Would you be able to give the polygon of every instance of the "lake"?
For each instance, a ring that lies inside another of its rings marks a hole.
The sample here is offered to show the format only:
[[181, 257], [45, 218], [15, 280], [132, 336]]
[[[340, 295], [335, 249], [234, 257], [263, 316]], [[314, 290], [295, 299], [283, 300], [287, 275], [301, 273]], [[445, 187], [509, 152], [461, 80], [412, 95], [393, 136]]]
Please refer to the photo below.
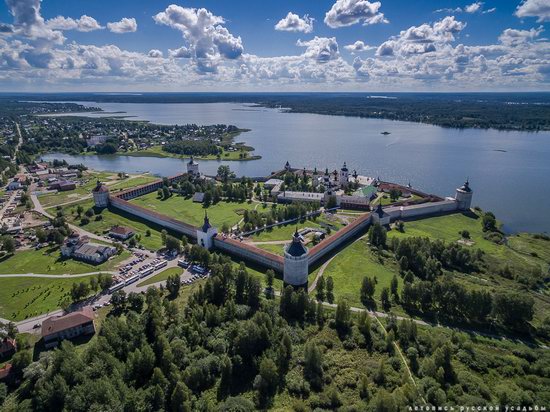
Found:
[[[219, 164], [227, 164], [239, 176], [263, 176], [282, 168], [288, 159], [292, 167], [318, 168], [322, 170], [340, 168], [345, 160], [350, 169], [366, 175], [406, 184], [410, 181], [413, 187], [444, 196], [454, 194], [454, 189], [468, 178], [474, 191], [473, 204], [494, 212], [504, 223], [506, 231], [550, 232], [550, 132], [533, 133], [470, 129], [451, 129], [416, 123], [386, 120], [296, 113], [232, 103], [172, 104], [130, 103], [88, 103], [119, 116], [122, 111], [136, 120], [146, 120], [160, 124], [230, 124], [251, 130], [236, 138], [254, 147], [261, 160], [221, 162], [217, 161], [199, 161], [202, 173], [215, 174]], [[44, 160], [65, 159], [70, 163], [80, 163], [97, 170], [123, 171], [128, 173], [145, 171], [164, 176], [175, 174], [185, 169], [185, 159], [118, 156], [74, 156], [56, 153], [43, 156]], [[102, 117], [110, 114], [87, 113], [92, 117]], [[392, 134], [381, 135], [384, 130]]]

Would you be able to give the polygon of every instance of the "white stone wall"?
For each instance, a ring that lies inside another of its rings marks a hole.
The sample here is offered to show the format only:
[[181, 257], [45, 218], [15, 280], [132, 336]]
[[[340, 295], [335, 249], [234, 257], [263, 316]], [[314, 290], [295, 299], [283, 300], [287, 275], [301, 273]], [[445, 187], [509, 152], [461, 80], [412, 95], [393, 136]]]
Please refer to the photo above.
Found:
[[284, 282], [291, 285], [295, 286], [299, 286], [303, 285], [307, 283], [309, 270], [308, 259], [308, 254], [298, 257], [296, 257], [285, 254], [284, 265]]

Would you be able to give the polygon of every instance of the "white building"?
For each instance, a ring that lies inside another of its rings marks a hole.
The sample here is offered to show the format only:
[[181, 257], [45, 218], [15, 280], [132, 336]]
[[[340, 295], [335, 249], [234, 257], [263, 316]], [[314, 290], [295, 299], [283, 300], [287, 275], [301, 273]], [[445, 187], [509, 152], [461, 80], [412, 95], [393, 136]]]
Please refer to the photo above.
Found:
[[466, 180], [463, 186], [456, 189], [455, 199], [458, 204], [457, 208], [460, 210], [468, 210], [471, 208], [471, 204], [473, 192], [469, 185], [469, 180]]
[[192, 155], [188, 163], [187, 164], [187, 173], [193, 176], [199, 176], [200, 174], [199, 169], [199, 165], [194, 159]]
[[98, 179], [96, 187], [92, 189], [92, 193], [94, 201], [96, 207], [103, 208], [109, 206], [109, 190], [106, 185], [102, 184]]
[[196, 233], [197, 237], [197, 244], [207, 249], [211, 249], [213, 245], [213, 239], [217, 233], [217, 229], [210, 224], [207, 214], [205, 213], [204, 222], [201, 228], [198, 229]]
[[293, 236], [292, 242], [285, 247], [284, 256], [284, 274], [283, 276], [285, 284], [291, 285], [297, 287], [307, 286], [309, 268], [308, 259], [308, 250], [301, 242], [299, 233], [296, 231]]
[[339, 181], [340, 187], [344, 188], [348, 186], [349, 180], [349, 171], [347, 167], [346, 162], [344, 162], [343, 166], [340, 171], [339, 176]]

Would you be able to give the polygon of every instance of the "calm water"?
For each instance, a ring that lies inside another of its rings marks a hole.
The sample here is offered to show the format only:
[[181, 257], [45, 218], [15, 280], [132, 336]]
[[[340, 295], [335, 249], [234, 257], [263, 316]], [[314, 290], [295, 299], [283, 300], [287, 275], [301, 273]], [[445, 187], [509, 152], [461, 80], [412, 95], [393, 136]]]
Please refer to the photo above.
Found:
[[[339, 168], [345, 160], [351, 170], [356, 169], [358, 173], [407, 184], [409, 180], [413, 186], [439, 195], [452, 195], [456, 187], [469, 177], [474, 193], [473, 204], [494, 212], [506, 225], [507, 230], [516, 231], [550, 232], [550, 133], [503, 132], [494, 130], [450, 129], [414, 123], [347, 117], [286, 113], [276, 110], [229, 103], [196, 104], [92, 103], [108, 112], [125, 112], [134, 119], [145, 120], [160, 124], [205, 124], [225, 123], [252, 130], [236, 138], [253, 146], [262, 159], [255, 161], [234, 162], [200, 161], [201, 172], [214, 175], [220, 163], [228, 164], [238, 176], [262, 176], [281, 168], [287, 160], [295, 167]], [[175, 174], [185, 169], [185, 161], [180, 159], [118, 156], [72, 156], [61, 154], [50, 154], [43, 159], [65, 159], [72, 163], [82, 163], [94, 169], [131, 172], [146, 171], [163, 176]], [[381, 131], [389, 131], [391, 135], [381, 135]], [[88, 114], [95, 117], [102, 115]]]

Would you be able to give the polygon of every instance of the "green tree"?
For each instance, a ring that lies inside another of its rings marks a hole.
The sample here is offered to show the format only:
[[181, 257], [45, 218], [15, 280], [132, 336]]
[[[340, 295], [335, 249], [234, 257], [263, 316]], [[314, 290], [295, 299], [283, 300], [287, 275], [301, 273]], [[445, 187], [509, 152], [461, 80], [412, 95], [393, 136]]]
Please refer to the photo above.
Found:
[[321, 389], [323, 385], [323, 363], [321, 351], [315, 343], [310, 341], [305, 344], [304, 355], [304, 377], [311, 385], [311, 386], [317, 390]]
[[170, 410], [173, 412], [192, 412], [191, 392], [184, 382], [178, 381], [175, 386], [172, 392], [170, 399]]
[[351, 324], [351, 312], [349, 304], [346, 299], [341, 298], [338, 302], [335, 315], [335, 326], [339, 333], [344, 334], [348, 334]]
[[170, 235], [167, 235], [166, 238], [165, 245], [167, 249], [171, 251], [175, 251], [179, 254], [180, 253], [182, 248], [180, 240]]
[[168, 277], [166, 283], [166, 287], [169, 292], [170, 298], [174, 298], [178, 296], [181, 285], [180, 275], [178, 274], [174, 274], [169, 276]]
[[373, 246], [379, 248], [379, 247], [386, 248], [386, 243], [387, 233], [385, 228], [377, 222], [369, 228], [368, 235], [369, 243]]
[[382, 306], [386, 312], [387, 311], [390, 309], [391, 305], [389, 289], [386, 287], [384, 287], [381, 291], [381, 295], [380, 297], [382, 305]]
[[127, 300], [127, 296], [125, 291], [123, 290], [118, 290], [113, 293], [111, 297], [111, 301], [114, 310], [119, 312], [124, 310], [126, 306]]
[[145, 299], [143, 295], [139, 293], [134, 292], [130, 292], [128, 295], [128, 302], [130, 309], [138, 313], [142, 312], [145, 301]]
[[277, 367], [274, 361], [268, 357], [264, 357], [260, 363], [259, 372], [254, 381], [254, 387], [257, 391], [258, 399], [258, 403], [262, 408], [269, 404], [277, 389], [279, 378]]
[[330, 275], [327, 279], [326, 284], [326, 299], [330, 304], [334, 303], [334, 293], [333, 295], [334, 284], [333, 279]]
[[316, 299], [319, 301], [324, 301], [325, 299], [325, 284], [324, 277], [320, 276], [317, 282], [316, 289]]
[[374, 297], [376, 282], [374, 278], [370, 278], [365, 276], [362, 281], [362, 285], [360, 291], [360, 299], [363, 304], [367, 307], [372, 307], [374, 303]]

